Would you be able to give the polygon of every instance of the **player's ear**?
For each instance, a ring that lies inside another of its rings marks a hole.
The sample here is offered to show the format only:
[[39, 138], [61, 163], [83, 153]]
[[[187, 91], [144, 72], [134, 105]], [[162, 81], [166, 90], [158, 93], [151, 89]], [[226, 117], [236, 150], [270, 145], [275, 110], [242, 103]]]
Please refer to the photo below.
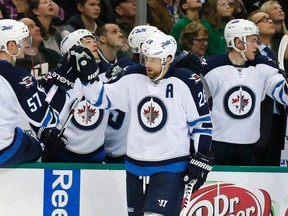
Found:
[[167, 56], [166, 60], [166, 64], [170, 64], [172, 60], [172, 56], [168, 55], [170, 56]]
[[241, 40], [239, 39], [241, 38], [235, 38], [234, 41], [235, 39], [234, 43], [236, 48], [240, 50], [243, 50], [244, 48], [244, 46]]
[[99, 36], [99, 41], [102, 45], [103, 44], [106, 42], [106, 37], [104, 35], [100, 35], [102, 36]]

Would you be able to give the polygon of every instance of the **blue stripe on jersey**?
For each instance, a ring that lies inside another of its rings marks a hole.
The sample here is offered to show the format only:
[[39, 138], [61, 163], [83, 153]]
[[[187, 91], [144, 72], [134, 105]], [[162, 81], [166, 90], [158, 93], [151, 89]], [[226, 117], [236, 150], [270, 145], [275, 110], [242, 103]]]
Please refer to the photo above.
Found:
[[102, 99], [104, 91], [104, 87], [103, 85], [100, 91], [98, 101], [93, 105], [97, 107], [98, 107], [102, 105], [103, 100]]
[[196, 133], [207, 134], [212, 135], [212, 129], [206, 129], [197, 128], [193, 129], [192, 135], [194, 133]]
[[1, 154], [0, 160], [0, 164], [2, 164], [4, 163], [12, 157], [18, 150], [21, 144], [24, 134], [23, 135], [23, 130], [17, 127], [16, 130], [17, 130], [15, 134], [16, 134], [16, 135], [15, 139], [16, 138], [12, 144], [12, 147], [3, 152], [3, 154]]
[[[277, 84], [272, 92], [273, 99], [277, 101], [275, 96], [274, 96], [276, 88], [281, 87], [279, 86], [283, 85], [284, 81], [283, 80], [281, 81]], [[279, 92], [279, 97], [282, 103], [285, 104], [287, 103], [283, 100], [283, 87]]]
[[47, 116], [45, 118], [41, 127], [46, 128], [47, 126], [51, 121], [53, 115], [51, 113], [50, 107], [47, 113]]
[[199, 118], [191, 122], [188, 122], [188, 124], [190, 127], [194, 127], [196, 125], [200, 122], [211, 122], [211, 116], [204, 116], [201, 118]]
[[126, 161], [126, 170], [131, 173], [135, 175], [142, 176], [149, 176], [157, 173], [166, 172], [173, 172], [171, 173], [181, 172], [185, 171], [189, 161], [184, 161], [166, 165], [156, 166], [147, 166], [145, 167], [136, 165]]

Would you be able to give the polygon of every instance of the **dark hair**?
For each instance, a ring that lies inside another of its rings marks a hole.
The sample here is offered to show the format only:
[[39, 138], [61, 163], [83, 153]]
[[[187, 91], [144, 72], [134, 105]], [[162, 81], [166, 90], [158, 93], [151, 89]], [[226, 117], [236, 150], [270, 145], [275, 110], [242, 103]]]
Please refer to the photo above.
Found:
[[40, 0], [30, 0], [28, 8], [26, 11], [26, 17], [32, 19], [35, 23], [40, 29], [41, 37], [42, 35], [43, 39], [47, 40], [49, 35], [54, 35], [56, 31], [56, 30], [53, 26], [53, 19], [49, 27], [49, 29], [47, 33], [45, 29], [39, 20], [37, 15], [33, 12], [34, 9], [38, 9], [40, 4]]
[[106, 37], [107, 32], [106, 25], [109, 24], [116, 24], [114, 23], [106, 23], [102, 25], [101, 25], [96, 29], [95, 34], [98, 38], [99, 37], [105, 35]]
[[75, 3], [78, 4], [84, 5], [85, 4], [87, 0], [74, 0]]

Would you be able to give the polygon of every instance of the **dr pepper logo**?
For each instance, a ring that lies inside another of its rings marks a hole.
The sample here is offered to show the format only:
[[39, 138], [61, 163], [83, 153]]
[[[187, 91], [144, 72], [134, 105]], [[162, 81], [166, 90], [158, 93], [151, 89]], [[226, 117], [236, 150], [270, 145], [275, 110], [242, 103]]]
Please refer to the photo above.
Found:
[[191, 199], [188, 206], [187, 216], [270, 216], [271, 206], [271, 199], [269, 195], [265, 190], [259, 189], [255, 189], [249, 190], [232, 184], [224, 183], [219, 184], [212, 184], [202, 188], [192, 194]]

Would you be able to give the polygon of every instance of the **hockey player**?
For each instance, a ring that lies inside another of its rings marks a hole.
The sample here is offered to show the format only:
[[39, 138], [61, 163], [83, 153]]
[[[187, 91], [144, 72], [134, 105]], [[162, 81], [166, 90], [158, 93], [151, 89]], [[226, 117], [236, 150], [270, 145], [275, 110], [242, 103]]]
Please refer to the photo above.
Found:
[[215, 153], [215, 164], [228, 165], [255, 165], [254, 151], [255, 145], [260, 136], [260, 105], [266, 94], [281, 103], [287, 106], [288, 102], [287, 89], [287, 85], [282, 75], [278, 73], [279, 71], [278, 65], [271, 59], [265, 56], [256, 54], [259, 43], [259, 32], [258, 28], [253, 22], [242, 19], [236, 19], [229, 22], [225, 28], [224, 33], [229, 53], [207, 57], [204, 63], [203, 73], [210, 89], [213, 101], [212, 113], [213, 127], [213, 134], [212, 149]]
[[24, 23], [8, 19], [0, 20], [0, 104], [1, 102], [0, 111], [0, 166], [2, 167], [10, 165], [14, 165], [26, 162], [35, 161], [42, 155], [42, 148], [39, 142], [33, 137], [24, 133], [21, 128], [17, 127], [17, 123], [19, 119], [24, 118], [30, 122], [37, 135], [38, 139], [43, 142], [46, 147], [57, 149], [65, 146], [64, 141], [56, 135], [59, 130], [55, 129], [58, 123], [58, 112], [49, 106], [49, 101], [53, 98], [45, 94], [43, 90], [39, 88], [37, 81], [31, 75], [28, 71], [14, 66], [15, 61], [17, 56], [31, 44], [28, 27]]
[[[131, 118], [128, 132], [126, 161], [127, 179], [126, 178], [128, 215], [157, 215], [174, 216], [179, 215], [184, 191], [183, 176], [186, 183], [198, 178], [193, 190], [197, 190], [204, 183], [211, 168], [212, 158], [204, 155], [209, 151], [211, 139], [212, 127], [208, 105], [205, 100], [202, 84], [192, 74], [189, 70], [170, 67], [173, 61], [177, 47], [175, 39], [171, 36], [161, 33], [155, 33], [143, 43], [141, 48], [144, 59], [144, 65], [138, 64], [129, 67], [123, 76], [117, 78], [112, 82], [104, 84], [97, 79], [97, 67], [87, 67], [94, 64], [86, 56], [91, 54], [87, 49], [80, 52], [75, 51], [76, 63], [80, 65], [79, 77], [83, 85], [84, 94], [90, 103], [105, 109], [117, 108], [125, 112], [130, 112]], [[189, 152], [190, 144], [190, 138], [194, 138], [197, 153], [190, 156]], [[190, 157], [194, 158], [189, 163]]]
[[[81, 83], [79, 79], [77, 79], [73, 88], [67, 91], [67, 94], [71, 97], [67, 101], [64, 108], [60, 114], [60, 125], [66, 124], [66, 128], [63, 135], [67, 138], [66, 148], [60, 151], [50, 152], [49, 157], [43, 159], [47, 162], [80, 162], [101, 163], [105, 161], [104, 140], [105, 130], [107, 126], [108, 116], [108, 111], [96, 107], [88, 103], [84, 96], [83, 98]], [[97, 41], [91, 32], [85, 29], [79, 29], [67, 35], [61, 42], [61, 54], [64, 56], [70, 55], [69, 51], [74, 45], [79, 50], [86, 48], [90, 50], [93, 63], [97, 65], [96, 61], [98, 61], [99, 69], [101, 71], [99, 76], [102, 81], [106, 81], [105, 74], [104, 73], [109, 66], [105, 61], [99, 63]], [[73, 105], [77, 104], [74, 108], [74, 112], [69, 112]], [[52, 72], [52, 78], [58, 75]], [[70, 115], [71, 119], [65, 124]], [[72, 61], [73, 56], [71, 56], [69, 61]], [[61, 87], [61, 83], [58, 83]]]
[[[125, 158], [127, 142], [127, 135], [128, 129], [130, 122], [130, 113], [128, 112], [125, 113], [117, 109], [113, 109], [115, 110], [110, 110], [108, 125], [105, 134], [105, 143], [106, 161], [110, 163], [121, 162], [125, 162]], [[134, 53], [133, 58], [134, 62], [125, 60], [125, 59], [120, 60], [117, 64], [113, 66], [114, 74], [112, 69], [110, 74], [106, 73], [107, 76], [110, 77], [112, 73], [114, 77], [121, 76], [121, 74], [126, 71], [120, 72], [122, 69], [132, 65], [136, 62], [139, 63], [140, 47], [146, 39], [158, 30], [155, 26], [144, 25], [140, 25], [133, 28], [128, 37], [128, 41], [132, 52]], [[118, 70], [118, 74], [114, 73]]]

